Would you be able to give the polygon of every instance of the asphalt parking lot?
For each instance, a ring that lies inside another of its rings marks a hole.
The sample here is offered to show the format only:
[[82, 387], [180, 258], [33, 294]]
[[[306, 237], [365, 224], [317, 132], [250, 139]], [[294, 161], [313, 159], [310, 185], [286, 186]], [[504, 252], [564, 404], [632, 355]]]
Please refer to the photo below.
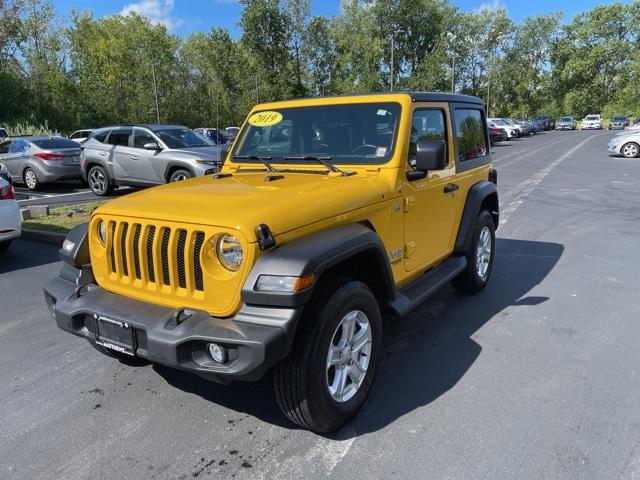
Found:
[[385, 356], [370, 398], [358, 417], [335, 436], [324, 437], [292, 427], [278, 411], [268, 378], [256, 384], [216, 385], [184, 373], [156, 366], [131, 367], [98, 354], [87, 342], [59, 331], [42, 301], [41, 286], [60, 270], [55, 246], [18, 240], [0, 261], [0, 479], [162, 478], [269, 479], [330, 478], [345, 479], [427, 478], [452, 479], [640, 479], [640, 352], [638, 348], [640, 300], [640, 159], [609, 158], [605, 151], [611, 132], [550, 132], [494, 147], [494, 161], [498, 171], [502, 215], [493, 280], [482, 294], [465, 298], [447, 287], [403, 321], [385, 323]]
[[[106, 199], [92, 193], [90, 189], [80, 181], [64, 181], [53, 184], [46, 184], [36, 191], [31, 191], [23, 185], [15, 185], [17, 203], [22, 207], [33, 205], [49, 205], [52, 207], [59, 207], [67, 205], [87, 203]], [[129, 193], [134, 189], [127, 187], [122, 187], [115, 191], [115, 196], [122, 195]]]

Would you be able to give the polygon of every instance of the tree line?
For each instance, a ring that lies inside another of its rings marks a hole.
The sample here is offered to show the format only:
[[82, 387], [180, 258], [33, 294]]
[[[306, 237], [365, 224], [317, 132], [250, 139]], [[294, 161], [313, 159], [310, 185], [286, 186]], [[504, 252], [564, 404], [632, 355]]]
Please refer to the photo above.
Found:
[[446, 0], [342, 0], [341, 14], [331, 17], [311, 15], [310, 0], [243, 0], [237, 39], [222, 27], [181, 37], [135, 13], [96, 18], [89, 12], [72, 12], [67, 18], [56, 11], [50, 0], [0, 0], [0, 125], [21, 122], [44, 123], [63, 132], [109, 124], [155, 122], [158, 111], [161, 123], [178, 123], [192, 126], [239, 125], [254, 103], [305, 96], [357, 93], [395, 90], [451, 91], [482, 97], [492, 116], [528, 117], [542, 113], [580, 117], [591, 113], [640, 115], [640, 48], [640, 1], [598, 6], [564, 23], [562, 11], [531, 16], [516, 24], [504, 9], [463, 12]]

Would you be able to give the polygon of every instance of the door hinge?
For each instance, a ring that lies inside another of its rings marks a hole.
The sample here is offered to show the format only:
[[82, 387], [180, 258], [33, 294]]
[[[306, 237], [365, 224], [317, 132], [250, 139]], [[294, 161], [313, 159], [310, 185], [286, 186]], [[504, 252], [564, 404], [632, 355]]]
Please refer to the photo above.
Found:
[[405, 197], [404, 202], [404, 211], [407, 212], [408, 212], [414, 207], [415, 203], [415, 197], [411, 196], [407, 197]]
[[405, 255], [404, 255], [406, 259], [410, 258], [415, 253], [416, 247], [416, 243], [413, 241], [409, 241], [405, 246]]

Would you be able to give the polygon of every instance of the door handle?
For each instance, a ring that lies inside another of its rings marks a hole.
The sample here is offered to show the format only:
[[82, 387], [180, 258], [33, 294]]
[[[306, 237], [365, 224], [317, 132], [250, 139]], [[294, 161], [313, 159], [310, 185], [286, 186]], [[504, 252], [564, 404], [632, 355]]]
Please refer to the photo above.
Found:
[[459, 189], [459, 185], [455, 183], [451, 183], [453, 184], [446, 185], [443, 190], [445, 194], [452, 193], [458, 190]]
[[131, 154], [131, 159], [134, 160], [138, 160], [139, 158], [138, 156], [132, 155]]

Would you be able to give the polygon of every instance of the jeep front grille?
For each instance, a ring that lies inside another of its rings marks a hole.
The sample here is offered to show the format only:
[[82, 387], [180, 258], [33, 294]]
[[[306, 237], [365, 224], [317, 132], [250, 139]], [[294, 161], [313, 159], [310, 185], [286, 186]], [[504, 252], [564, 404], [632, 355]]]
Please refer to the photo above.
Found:
[[163, 226], [157, 226], [123, 221], [119, 222], [111, 221], [109, 231], [111, 236], [107, 250], [108, 261], [112, 275], [122, 282], [143, 288], [158, 287], [167, 287], [184, 292], [188, 295], [204, 291], [203, 272], [200, 257], [205, 237], [204, 232]]

